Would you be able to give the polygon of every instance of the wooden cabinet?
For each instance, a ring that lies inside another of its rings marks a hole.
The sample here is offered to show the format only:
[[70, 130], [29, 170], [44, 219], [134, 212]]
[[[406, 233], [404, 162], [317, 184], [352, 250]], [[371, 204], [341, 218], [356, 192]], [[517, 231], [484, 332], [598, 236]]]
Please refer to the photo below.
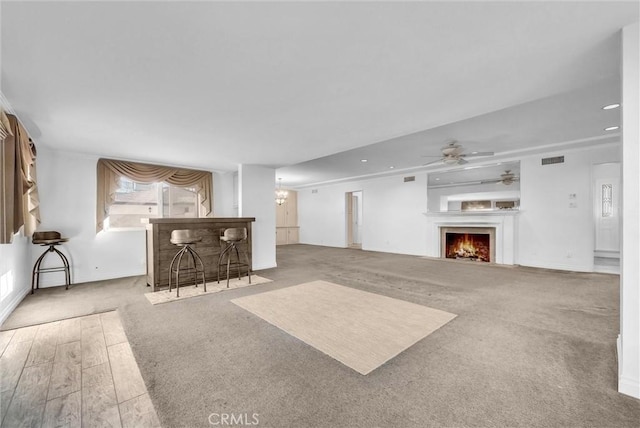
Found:
[[[252, 257], [252, 238], [251, 227], [256, 218], [212, 218], [158, 218], [142, 220], [146, 223], [147, 257], [147, 283], [156, 291], [168, 286], [169, 266], [174, 255], [181, 249], [170, 242], [171, 231], [178, 229], [192, 229], [202, 240], [194, 245], [195, 250], [202, 260], [205, 268], [205, 276], [207, 281], [217, 280], [217, 264], [220, 251], [220, 242], [219, 238], [221, 229], [232, 228], [247, 228], [248, 236], [247, 241], [238, 246], [248, 253], [250, 264]], [[182, 282], [193, 281], [188, 274]], [[226, 272], [221, 272], [221, 278], [226, 277]]]
[[282, 245], [298, 243], [299, 241], [299, 233], [297, 207], [297, 191], [288, 191], [287, 201], [281, 205], [276, 205], [276, 245]]
[[298, 243], [299, 241], [299, 227], [276, 227], [276, 245], [282, 245]]

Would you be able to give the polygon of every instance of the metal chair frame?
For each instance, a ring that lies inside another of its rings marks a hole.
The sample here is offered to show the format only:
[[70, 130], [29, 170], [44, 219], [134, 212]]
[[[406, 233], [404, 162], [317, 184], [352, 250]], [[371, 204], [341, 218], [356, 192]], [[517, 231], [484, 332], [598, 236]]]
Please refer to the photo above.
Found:
[[[181, 248], [172, 259], [169, 270], [169, 293], [172, 289], [172, 284], [171, 282], [174, 272], [176, 276], [176, 297], [179, 297], [179, 286], [180, 288], [179, 277], [182, 270], [185, 274], [193, 272], [194, 278], [194, 284], [196, 288], [199, 284], [197, 279], [199, 272], [202, 276], [202, 280], [205, 293], [206, 291], [206, 285], [204, 265], [200, 257], [191, 247], [192, 243], [175, 244], [183, 247]], [[193, 263], [193, 267], [188, 267], [184, 269], [181, 269], [182, 258], [185, 254], [189, 254]], [[174, 264], [177, 259], [177, 265], [174, 271]], [[196, 260], [200, 265], [200, 269], [197, 268]]]
[[[64, 241], [52, 242], [41, 244], [41, 246], [49, 246], [38, 259], [34, 265], [32, 272], [31, 294], [34, 294], [35, 290], [39, 288], [40, 273], [57, 272], [65, 271], [65, 288], [67, 291], [71, 282], [70, 271], [70, 266], [67, 257], [54, 246], [59, 245]], [[60, 266], [45, 268], [40, 267], [46, 255], [50, 253], [50, 252], [55, 253], [59, 256], [63, 263], [63, 266]]]
[[220, 253], [218, 260], [217, 271], [217, 282], [220, 283], [220, 266], [222, 265], [224, 257], [227, 256], [226, 265], [227, 288], [229, 288], [230, 278], [230, 274], [231, 256], [234, 251], [236, 255], [236, 265], [239, 281], [241, 278], [241, 271], [240, 267], [245, 263], [241, 262], [239, 253], [242, 252], [246, 260], [247, 272], [249, 284], [251, 284], [251, 267], [249, 258], [247, 252], [238, 250], [238, 243], [246, 241], [246, 228], [243, 239], [228, 239], [228, 231], [233, 229], [223, 229], [220, 238], [220, 243], [224, 242], [227, 246]]

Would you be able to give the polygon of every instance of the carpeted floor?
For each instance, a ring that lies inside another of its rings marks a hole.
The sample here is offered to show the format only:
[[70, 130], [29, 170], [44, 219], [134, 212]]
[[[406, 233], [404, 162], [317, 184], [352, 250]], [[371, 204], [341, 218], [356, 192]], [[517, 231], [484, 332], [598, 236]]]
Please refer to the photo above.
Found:
[[[619, 327], [617, 275], [573, 273], [514, 267], [493, 266], [353, 250], [297, 245], [278, 247], [278, 268], [258, 272], [274, 282], [153, 306], [146, 300], [144, 283], [132, 278], [117, 305], [129, 341], [162, 424], [166, 427], [207, 427], [224, 414], [269, 427], [639, 427], [640, 401], [617, 393], [615, 342]], [[456, 318], [364, 377], [330, 357], [230, 302], [234, 299], [311, 281], [322, 280], [458, 314]]]
[[37, 289], [34, 294], [28, 294], [0, 327], [0, 331], [8, 330], [45, 323], [115, 310], [126, 302], [137, 299], [145, 293], [150, 291], [150, 287], [146, 287], [146, 276], [137, 276], [89, 283], [72, 284], [67, 291], [63, 286]]

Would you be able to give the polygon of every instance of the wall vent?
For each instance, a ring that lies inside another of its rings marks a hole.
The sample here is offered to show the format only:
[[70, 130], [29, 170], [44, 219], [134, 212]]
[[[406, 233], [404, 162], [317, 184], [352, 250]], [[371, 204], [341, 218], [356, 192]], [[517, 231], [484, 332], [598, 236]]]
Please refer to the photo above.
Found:
[[404, 182], [411, 182], [415, 181], [415, 176], [407, 176], [409, 177], [404, 177]]
[[555, 156], [557, 157], [543, 158], [542, 159], [542, 165], [546, 165], [555, 164], [564, 163], [564, 156]]

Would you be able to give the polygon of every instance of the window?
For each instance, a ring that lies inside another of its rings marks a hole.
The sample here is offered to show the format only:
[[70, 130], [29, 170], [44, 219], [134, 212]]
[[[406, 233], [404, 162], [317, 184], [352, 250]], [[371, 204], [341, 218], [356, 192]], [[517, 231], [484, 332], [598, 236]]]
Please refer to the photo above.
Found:
[[612, 184], [602, 184], [602, 193], [601, 197], [602, 201], [602, 205], [601, 216], [604, 217], [613, 217], [613, 204], [612, 191], [613, 189]]
[[107, 159], [99, 159], [97, 165], [97, 196], [96, 229], [97, 233], [106, 228], [141, 227], [141, 218], [194, 218], [212, 215], [212, 192], [213, 184], [211, 172]]
[[165, 217], [178, 218], [198, 218], [198, 195], [195, 188], [183, 188], [161, 182], [155, 183], [138, 183], [121, 176], [118, 181], [118, 187], [115, 193], [114, 201], [109, 207], [107, 223], [107, 228], [118, 228], [141, 227], [141, 218], [161, 218]]

